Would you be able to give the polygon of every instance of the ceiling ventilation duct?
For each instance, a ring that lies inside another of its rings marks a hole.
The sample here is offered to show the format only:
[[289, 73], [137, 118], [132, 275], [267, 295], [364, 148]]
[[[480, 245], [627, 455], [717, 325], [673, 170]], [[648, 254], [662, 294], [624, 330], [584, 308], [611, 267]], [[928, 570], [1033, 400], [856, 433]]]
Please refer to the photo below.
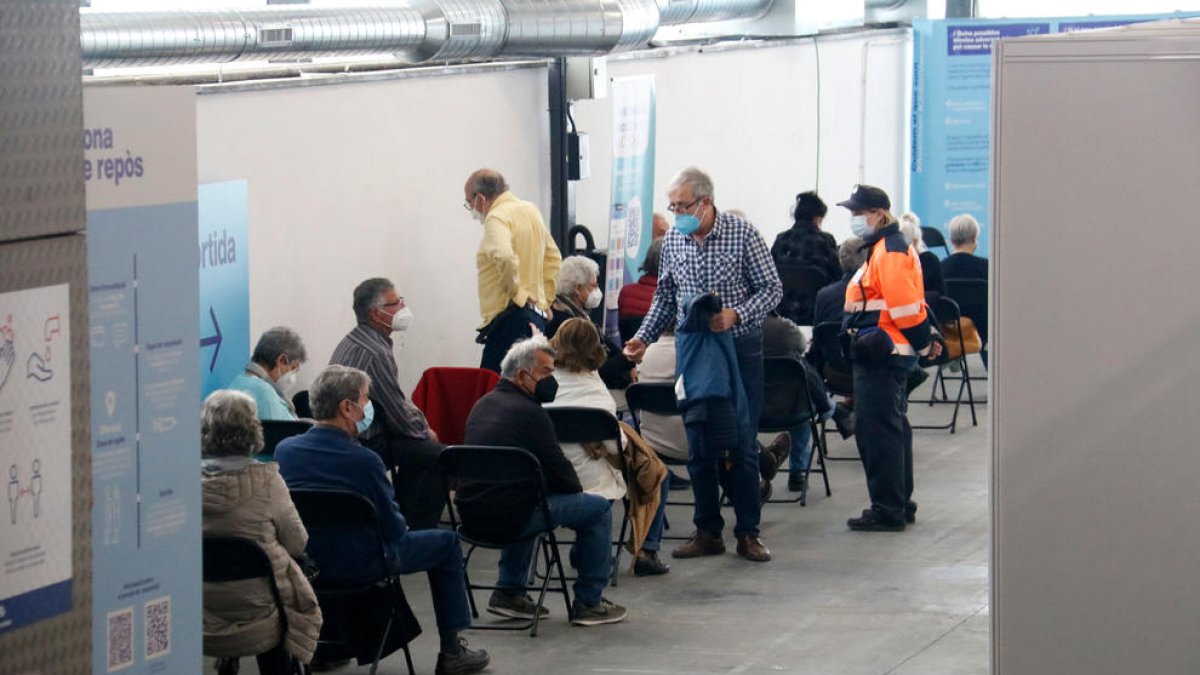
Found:
[[124, 12], [81, 11], [81, 43], [84, 68], [146, 66], [391, 53], [414, 62], [462, 60], [520, 56], [595, 55], [643, 47], [661, 26], [762, 16], [773, 0], [412, 0], [405, 5], [352, 8], [300, 8], [281, 6], [273, 9]]

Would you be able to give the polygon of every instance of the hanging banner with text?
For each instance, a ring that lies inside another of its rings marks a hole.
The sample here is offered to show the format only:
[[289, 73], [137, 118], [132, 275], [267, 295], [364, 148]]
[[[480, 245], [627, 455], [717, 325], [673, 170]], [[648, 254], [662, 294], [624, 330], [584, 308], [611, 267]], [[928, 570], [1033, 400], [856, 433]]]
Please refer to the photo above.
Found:
[[199, 464], [199, 333], [198, 316], [195, 93], [191, 87], [84, 88], [84, 101], [91, 362], [91, 394], [94, 504], [92, 514], [93, 570], [93, 673], [196, 673], [201, 663], [201, 526]]
[[605, 305], [605, 332], [608, 337], [617, 336], [617, 304], [620, 287], [637, 279], [639, 267], [651, 242], [653, 209], [655, 142], [655, 81], [652, 75], [613, 79], [612, 83], [613, 127], [612, 192], [610, 215], [608, 267], [606, 272]]
[[228, 385], [233, 378], [243, 372], [250, 355], [249, 317], [248, 214], [247, 184], [245, 180], [199, 185], [199, 242], [200, 352], [201, 398]]
[[982, 229], [976, 254], [986, 257], [990, 185], [991, 65], [992, 44], [996, 39], [1064, 32], [1100, 29], [1187, 15], [1183, 14], [1126, 16], [987, 20], [983, 19], [914, 20], [912, 129], [910, 205], [925, 226], [941, 229], [945, 235], [950, 218], [964, 212], [977, 218]]

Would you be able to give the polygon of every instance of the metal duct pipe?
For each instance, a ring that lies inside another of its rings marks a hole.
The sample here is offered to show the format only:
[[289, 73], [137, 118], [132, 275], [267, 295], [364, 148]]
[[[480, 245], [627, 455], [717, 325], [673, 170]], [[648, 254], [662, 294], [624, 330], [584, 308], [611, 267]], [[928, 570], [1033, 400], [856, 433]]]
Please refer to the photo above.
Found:
[[340, 8], [296, 8], [288, 6], [249, 11], [233, 10], [118, 12], [80, 11], [83, 64], [87, 68], [274, 59], [291, 59], [321, 55], [355, 55], [389, 52], [416, 62], [482, 59], [503, 56], [553, 56], [601, 54], [643, 47], [662, 24], [754, 18], [768, 10], [772, 0], [497, 0], [409, 0], [408, 4], [384, 7]]

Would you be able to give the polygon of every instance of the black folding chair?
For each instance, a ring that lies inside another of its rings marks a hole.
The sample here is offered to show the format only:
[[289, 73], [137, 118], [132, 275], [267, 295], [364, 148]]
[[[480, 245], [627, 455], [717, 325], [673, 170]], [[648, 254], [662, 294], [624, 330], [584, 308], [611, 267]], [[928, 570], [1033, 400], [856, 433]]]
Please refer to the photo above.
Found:
[[[928, 404], [930, 406], [941, 404], [954, 406], [953, 414], [949, 422], [943, 425], [913, 425], [912, 429], [935, 430], [949, 430], [952, 434], [956, 432], [957, 418], [962, 402], [965, 389], [973, 426], [978, 425], [965, 342], [959, 330], [958, 340], [960, 372], [958, 377], [959, 387], [956, 397], [952, 402], [945, 394], [944, 384], [947, 379], [944, 374], [948, 364], [945, 360], [938, 363]], [[959, 325], [962, 316], [958, 304], [948, 297], [941, 296], [927, 298], [928, 307], [932, 315], [929, 320], [935, 325]], [[938, 384], [942, 385], [943, 397], [941, 401], [937, 399]]]
[[[285, 607], [280, 596], [270, 558], [255, 541], [236, 537], [213, 537], [207, 536], [202, 539], [202, 578], [205, 583], [229, 582], [263, 578], [267, 580], [281, 625], [280, 638], [281, 642], [288, 631]], [[307, 675], [310, 671], [308, 665], [299, 663], [293, 656], [290, 672], [302, 675]], [[235, 657], [231, 668], [227, 666], [229, 672], [237, 672]]]
[[319, 568], [332, 568], [332, 564], [320, 558], [318, 551], [325, 547], [313, 546], [326, 537], [362, 537], [376, 542], [379, 568], [384, 571], [384, 577], [375, 582], [366, 584], [344, 584], [319, 575], [313, 584], [324, 618], [319, 645], [348, 648], [357, 653], [363, 653], [362, 645], [374, 645], [373, 630], [363, 630], [361, 622], [378, 621], [379, 616], [364, 616], [363, 607], [377, 608], [381, 605], [387, 612], [376, 645], [370, 649], [374, 654], [370, 674], [375, 675], [386, 649], [402, 648], [409, 674], [416, 675], [408, 643], [421, 632], [405, 596], [398, 576], [387, 572], [386, 544], [374, 505], [365, 497], [355, 492], [339, 490], [291, 489], [290, 496], [310, 537], [308, 550]]
[[[623, 436], [617, 419], [607, 411], [596, 408], [576, 407], [545, 407], [554, 426], [558, 443], [601, 443], [611, 441], [616, 443], [619, 469], [627, 487], [627, 493], [621, 500], [623, 512], [618, 538], [613, 542], [614, 548], [613, 562], [610, 582], [612, 586], [617, 586], [619, 564], [629, 530], [631, 504], [628, 493], [628, 487], [632, 482], [623, 451]], [[563, 545], [572, 543], [564, 540]]]
[[263, 420], [261, 423], [263, 430], [264, 446], [257, 456], [261, 459], [270, 459], [274, 457], [274, 453], [278, 443], [287, 438], [305, 433], [313, 426], [313, 422], [298, 420]]
[[[852, 365], [846, 358], [842, 350], [839, 337], [842, 327], [840, 322], [822, 322], [814, 327], [813, 338], [809, 351], [816, 350], [826, 388], [834, 396], [853, 397], [853, 374]], [[850, 457], [832, 456], [828, 454], [827, 431], [827, 421], [822, 420], [820, 425], [822, 442], [821, 449], [825, 453], [823, 459], [833, 461], [862, 461], [858, 456]]]
[[[758, 427], [759, 433], [776, 433], [790, 431], [802, 425], [809, 425], [813, 451], [804, 470], [805, 487], [796, 498], [771, 498], [767, 503], [795, 503], [806, 504], [808, 478], [813, 472], [822, 474], [827, 497], [832, 495], [822, 446], [823, 441], [818, 424], [819, 418], [809, 392], [805, 368], [799, 358], [790, 356], [764, 358], [765, 377], [764, 382], [764, 404]], [[819, 469], [812, 469], [814, 457], [821, 464]]]
[[295, 393], [292, 398], [292, 401], [297, 417], [302, 418], [312, 418], [312, 413], [309, 401], [309, 394], [308, 390], [302, 390]]
[[[988, 313], [988, 281], [984, 279], [957, 279], [949, 278], [945, 280], [947, 295], [959, 305], [962, 315], [973, 320], [984, 339], [982, 352], [986, 352], [988, 347], [987, 341], [990, 334], [990, 325]], [[974, 381], [987, 381], [987, 375], [972, 377]], [[977, 403], [986, 403], [986, 401], [977, 401]], [[986, 369], [986, 360], [984, 364]]]
[[[479, 548], [499, 550], [531, 542], [541, 551], [548, 572], [543, 578], [540, 586], [527, 585], [524, 590], [538, 590], [536, 608], [542, 608], [547, 590], [563, 594], [568, 617], [571, 615], [571, 599], [547, 500], [545, 483], [540, 463], [534, 455], [520, 448], [460, 445], [446, 447], [438, 457], [446, 494], [450, 523], [468, 547], [464, 557], [464, 577], [473, 618], [479, 619], [479, 614], [474, 596], [474, 590], [497, 590], [498, 586], [473, 584], [468, 574], [471, 555]], [[528, 497], [531, 508], [527, 511], [498, 513], [485, 502], [470, 501], [466, 510], [451, 489], [462, 491], [465, 486], [477, 494], [501, 492], [518, 493]], [[535, 610], [533, 618], [515, 623], [509, 620], [503, 624], [474, 624], [472, 628], [484, 630], [530, 630], [531, 637], [536, 637], [540, 611]], [[539, 531], [525, 536], [523, 524], [539, 512], [547, 526]], [[496, 526], [503, 522], [507, 531], [502, 531]], [[557, 581], [553, 588], [549, 583], [555, 576]]]
[[926, 226], [920, 226], [922, 241], [929, 250], [935, 247], [942, 247], [947, 256], [951, 254], [944, 236], [942, 232], [937, 228]]
[[778, 306], [778, 310], [781, 315], [793, 319], [803, 319], [796, 322], [800, 325], [811, 325], [812, 310], [818, 291], [831, 282], [822, 270], [814, 266], [791, 264], [781, 264], [777, 266], [783, 289], [783, 296]]

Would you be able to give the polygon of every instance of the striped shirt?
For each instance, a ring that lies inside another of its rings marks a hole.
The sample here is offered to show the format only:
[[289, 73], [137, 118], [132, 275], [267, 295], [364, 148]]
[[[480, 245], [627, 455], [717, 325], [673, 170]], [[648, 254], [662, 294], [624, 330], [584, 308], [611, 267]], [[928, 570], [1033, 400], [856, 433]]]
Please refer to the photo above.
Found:
[[656, 339], [674, 315], [677, 327], [686, 314], [686, 302], [692, 297], [711, 292], [720, 297], [725, 307], [735, 309], [740, 320], [730, 333], [736, 338], [759, 328], [766, 315], [779, 304], [782, 297], [782, 286], [773, 260], [762, 236], [747, 220], [721, 212], [702, 244], [672, 228], [666, 233], [663, 245], [658, 284], [650, 309], [635, 337], [648, 344]]
[[385, 434], [421, 439], [429, 438], [429, 426], [423, 413], [407, 399], [398, 382], [398, 370], [394, 356], [392, 340], [367, 324], [360, 323], [339, 343], [330, 359], [330, 364], [342, 365], [363, 370], [371, 379], [369, 394], [375, 405], [380, 408], [373, 424], [360, 438], [364, 440]]

